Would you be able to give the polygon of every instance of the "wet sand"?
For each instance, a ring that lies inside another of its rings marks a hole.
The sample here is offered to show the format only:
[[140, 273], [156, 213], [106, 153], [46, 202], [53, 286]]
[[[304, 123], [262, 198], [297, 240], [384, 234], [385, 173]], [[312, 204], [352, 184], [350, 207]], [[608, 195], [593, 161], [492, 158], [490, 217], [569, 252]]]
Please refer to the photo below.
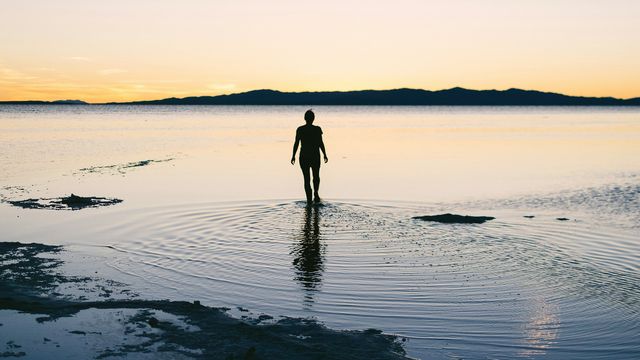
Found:
[[[86, 357], [107, 358], [113, 356], [129, 356], [148, 352], [184, 355], [190, 358], [287, 359], [329, 358], [336, 359], [405, 359], [400, 338], [384, 334], [374, 329], [362, 331], [339, 331], [331, 330], [311, 319], [289, 318], [275, 319], [265, 313], [253, 318], [246, 315], [239, 319], [228, 316], [227, 309], [202, 306], [198, 300], [191, 302], [163, 300], [137, 300], [135, 294], [126, 291], [127, 298], [98, 301], [86, 301], [53, 291], [58, 288], [71, 285], [94, 293], [96, 289], [85, 286], [95, 280], [90, 277], [69, 277], [59, 272], [60, 260], [55, 257], [63, 248], [59, 246], [0, 242], [0, 310], [5, 351], [0, 353], [4, 357], [37, 357], [44, 347], [50, 356], [57, 355], [67, 358]], [[14, 336], [4, 331], [11, 331], [16, 312], [20, 313], [21, 330], [30, 329], [32, 336]], [[118, 322], [111, 321], [87, 327], [85, 318], [98, 316], [104, 318], [118, 318]], [[60, 343], [68, 342], [69, 338], [81, 338], [86, 344], [66, 347]], [[113, 334], [108, 341], [97, 341], [91, 337], [101, 337], [104, 332]], [[116, 290], [112, 284], [97, 286], [110, 292]], [[42, 328], [47, 328], [46, 337], [38, 338], [32, 334], [42, 333]], [[55, 325], [61, 318], [67, 318], [62, 329]], [[41, 346], [34, 346], [35, 341]]]

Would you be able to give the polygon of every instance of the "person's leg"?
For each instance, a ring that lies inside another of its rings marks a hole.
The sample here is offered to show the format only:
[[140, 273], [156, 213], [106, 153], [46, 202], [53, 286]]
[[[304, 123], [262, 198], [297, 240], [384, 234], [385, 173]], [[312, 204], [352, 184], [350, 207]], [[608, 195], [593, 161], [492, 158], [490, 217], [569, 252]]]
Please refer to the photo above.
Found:
[[320, 166], [319, 166], [313, 165], [315, 166], [312, 166], [313, 179], [314, 191], [314, 197], [316, 202], [320, 202], [320, 198], [318, 193], [320, 184], [320, 179], [319, 172]]
[[304, 181], [304, 187], [306, 195], [307, 203], [311, 205], [312, 199], [311, 179], [310, 176], [310, 167], [306, 164], [302, 162], [300, 162], [300, 166], [303, 173]]

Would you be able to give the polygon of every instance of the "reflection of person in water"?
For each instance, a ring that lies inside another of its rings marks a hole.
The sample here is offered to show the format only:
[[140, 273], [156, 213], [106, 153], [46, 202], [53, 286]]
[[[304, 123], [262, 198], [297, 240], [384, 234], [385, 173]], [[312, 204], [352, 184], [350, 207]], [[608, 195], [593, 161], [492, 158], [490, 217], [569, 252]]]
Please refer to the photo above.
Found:
[[307, 124], [297, 128], [291, 161], [291, 165], [295, 164], [295, 155], [301, 142], [301, 147], [299, 159], [299, 164], [302, 170], [304, 179], [304, 186], [308, 205], [312, 204], [312, 191], [310, 181], [310, 169], [313, 174], [314, 202], [320, 202], [320, 198], [318, 193], [320, 182], [320, 178], [319, 174], [320, 168], [320, 149], [324, 156], [324, 162], [327, 163], [328, 159], [322, 137], [322, 128], [312, 125], [315, 118], [315, 115], [312, 110], [307, 110], [303, 116]]
[[320, 241], [319, 216], [320, 209], [308, 207], [305, 210], [305, 219], [302, 230], [296, 238], [296, 242], [293, 247], [291, 253], [294, 257], [293, 261], [293, 265], [295, 269], [295, 280], [301, 284], [306, 293], [305, 296], [306, 301], [313, 302], [313, 293], [320, 287], [322, 280], [322, 273], [324, 270], [323, 258], [324, 248]]

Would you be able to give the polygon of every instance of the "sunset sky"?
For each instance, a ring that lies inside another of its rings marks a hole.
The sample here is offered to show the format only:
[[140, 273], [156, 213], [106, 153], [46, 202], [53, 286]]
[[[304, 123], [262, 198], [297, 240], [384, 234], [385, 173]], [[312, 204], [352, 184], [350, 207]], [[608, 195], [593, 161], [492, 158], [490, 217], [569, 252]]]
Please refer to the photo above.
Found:
[[79, 99], [92, 102], [156, 99], [174, 96], [213, 95], [267, 88], [288, 91], [383, 89], [406, 87], [436, 90], [458, 86], [475, 89], [505, 89], [513, 87], [588, 96], [640, 97], [640, 0], [571, 0], [323, 1], [179, 1], [175, 0], [49, 1], [22, 0], [0, 2], [0, 100], [28, 100]]

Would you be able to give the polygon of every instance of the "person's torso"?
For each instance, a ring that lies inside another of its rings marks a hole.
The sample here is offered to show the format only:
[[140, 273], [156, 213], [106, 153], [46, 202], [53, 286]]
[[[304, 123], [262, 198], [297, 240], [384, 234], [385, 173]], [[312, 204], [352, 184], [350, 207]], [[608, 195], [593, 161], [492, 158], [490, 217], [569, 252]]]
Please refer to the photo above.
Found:
[[297, 131], [301, 142], [301, 149], [300, 156], [319, 156], [319, 152], [321, 141], [322, 135], [322, 131], [320, 127], [312, 125], [304, 125], [299, 127]]

